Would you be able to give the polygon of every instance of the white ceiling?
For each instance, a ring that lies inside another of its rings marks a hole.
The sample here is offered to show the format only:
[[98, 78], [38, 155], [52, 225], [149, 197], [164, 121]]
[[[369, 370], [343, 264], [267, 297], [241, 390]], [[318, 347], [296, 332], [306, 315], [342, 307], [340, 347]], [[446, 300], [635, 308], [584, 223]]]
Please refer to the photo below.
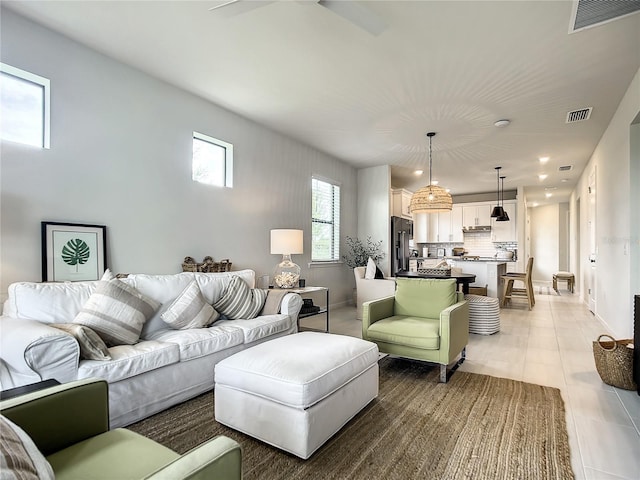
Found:
[[[524, 186], [528, 202], [553, 203], [566, 200], [640, 65], [640, 15], [635, 14], [570, 34], [573, 1], [382, 1], [358, 2], [381, 18], [388, 27], [377, 37], [312, 1], [274, 1], [236, 16], [212, 7], [225, 2], [213, 1], [2, 1], [3, 5], [97, 50], [359, 167], [392, 164], [393, 185], [413, 190], [428, 183], [428, 131], [438, 132], [433, 141], [433, 176], [454, 195], [496, 191], [496, 166], [502, 166], [506, 191]], [[590, 120], [566, 125], [567, 111], [593, 106]], [[499, 119], [512, 120], [507, 128], [497, 128], [492, 124]], [[544, 199], [545, 187], [554, 188], [552, 199]], [[411, 173], [420, 167], [427, 173], [418, 179]], [[574, 166], [568, 174], [557, 172], [562, 165]], [[540, 165], [538, 156], [550, 156], [548, 164]], [[549, 174], [544, 183], [538, 180], [539, 173]]]

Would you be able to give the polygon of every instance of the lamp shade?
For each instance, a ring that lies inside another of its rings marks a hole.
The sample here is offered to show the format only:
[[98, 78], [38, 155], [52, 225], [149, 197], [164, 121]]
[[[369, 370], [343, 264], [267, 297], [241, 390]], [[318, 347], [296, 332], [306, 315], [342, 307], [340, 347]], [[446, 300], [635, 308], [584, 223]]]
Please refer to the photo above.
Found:
[[412, 214], [423, 213], [446, 212], [452, 210], [452, 196], [443, 188], [436, 185], [427, 185], [414, 193], [411, 199], [410, 206], [410, 211]]
[[270, 253], [273, 254], [303, 254], [303, 230], [289, 229], [276, 229], [271, 230]]
[[490, 218], [499, 218], [503, 216], [504, 216], [505, 213], [503, 207], [499, 205], [498, 205], [494, 207], [490, 216], [492, 217]]

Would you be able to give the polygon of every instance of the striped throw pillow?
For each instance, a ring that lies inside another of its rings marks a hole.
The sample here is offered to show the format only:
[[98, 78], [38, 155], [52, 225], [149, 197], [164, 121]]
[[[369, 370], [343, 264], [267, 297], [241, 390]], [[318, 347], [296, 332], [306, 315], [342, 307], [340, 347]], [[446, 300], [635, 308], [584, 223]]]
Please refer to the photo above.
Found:
[[111, 360], [111, 356], [103, 340], [90, 328], [86, 326], [72, 323], [65, 323], [61, 324], [49, 324], [50, 327], [54, 327], [67, 333], [74, 337], [80, 346], [80, 357], [84, 359], [104, 361]]
[[206, 302], [196, 281], [194, 280], [188, 285], [161, 316], [162, 320], [174, 329], [183, 329], [202, 328], [207, 326], [217, 320], [220, 315], [211, 305]]
[[4, 416], [0, 416], [0, 467], [0, 478], [5, 479], [17, 479], [52, 480], [55, 478], [53, 470], [51, 466], [30, 437], [17, 425], [12, 422]]
[[267, 296], [267, 290], [259, 289], [251, 289], [239, 276], [233, 276], [230, 281], [221, 298], [213, 304], [214, 308], [228, 319], [250, 319], [255, 318], [262, 309]]
[[100, 281], [94, 292], [89, 298], [73, 321], [73, 323], [87, 326], [96, 332], [108, 346], [113, 346], [127, 344], [131, 345], [138, 341], [144, 323], [159, 308], [160, 303], [145, 296], [133, 287], [117, 279], [107, 281]]

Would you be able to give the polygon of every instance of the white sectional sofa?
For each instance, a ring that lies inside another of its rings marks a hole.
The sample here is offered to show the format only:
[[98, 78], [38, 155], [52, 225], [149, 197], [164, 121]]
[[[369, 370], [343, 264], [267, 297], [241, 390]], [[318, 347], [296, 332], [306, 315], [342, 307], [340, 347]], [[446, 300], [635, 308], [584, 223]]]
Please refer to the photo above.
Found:
[[253, 289], [256, 275], [252, 270], [221, 273], [182, 273], [171, 275], [133, 274], [121, 280], [162, 305], [144, 325], [139, 341], [132, 345], [119, 345], [108, 348], [111, 360], [84, 360], [80, 358], [78, 343], [75, 338], [47, 324], [72, 322], [99, 282], [49, 283], [20, 282], [10, 285], [0, 322], [0, 346], [2, 390], [53, 378], [62, 383], [92, 377], [106, 379], [109, 385], [110, 428], [127, 425], [209, 390], [214, 387], [214, 364], [237, 352], [271, 339], [297, 332], [297, 317], [303, 301], [298, 294], [285, 294], [280, 305], [280, 313], [260, 316], [249, 320], [218, 320], [209, 327], [184, 330], [172, 329], [159, 317], [195, 278], [207, 303], [214, 303], [221, 297], [232, 276], [239, 276]]

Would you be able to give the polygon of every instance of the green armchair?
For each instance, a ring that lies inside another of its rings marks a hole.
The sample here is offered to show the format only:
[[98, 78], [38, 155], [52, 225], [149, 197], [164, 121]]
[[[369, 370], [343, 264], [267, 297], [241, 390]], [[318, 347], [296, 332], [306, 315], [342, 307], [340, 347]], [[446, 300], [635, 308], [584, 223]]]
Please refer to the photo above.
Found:
[[[396, 295], [363, 303], [362, 338], [377, 343], [380, 352], [406, 358], [436, 363], [440, 365], [440, 382], [446, 383], [449, 377], [465, 359], [465, 351], [469, 336], [469, 309], [462, 293], [456, 291], [456, 283], [454, 279], [419, 279], [397, 278]], [[448, 373], [447, 366], [455, 361], [459, 354], [460, 358]]]
[[25, 431], [52, 467], [56, 480], [83, 479], [241, 479], [241, 449], [239, 444], [225, 436], [219, 436], [181, 455], [145, 437], [124, 428], [109, 430], [108, 394], [107, 382], [103, 380], [87, 379], [56, 386], [0, 402], [0, 413]]

